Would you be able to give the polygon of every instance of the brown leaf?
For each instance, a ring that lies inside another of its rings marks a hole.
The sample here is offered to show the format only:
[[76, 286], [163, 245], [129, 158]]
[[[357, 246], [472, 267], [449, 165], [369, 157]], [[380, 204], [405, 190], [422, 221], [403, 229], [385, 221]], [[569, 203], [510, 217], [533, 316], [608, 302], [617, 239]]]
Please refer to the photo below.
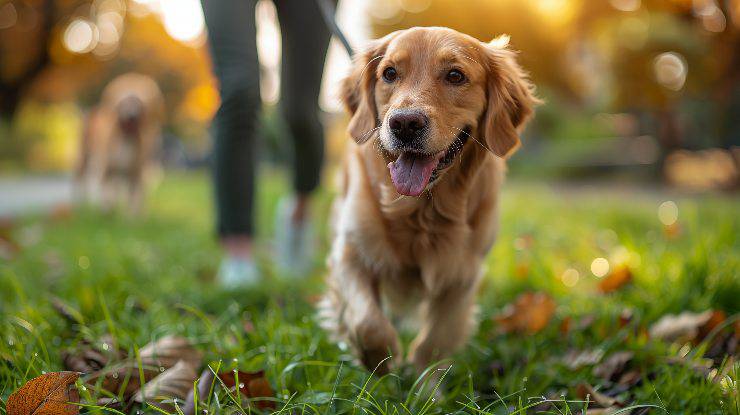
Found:
[[0, 259], [9, 260], [15, 257], [20, 250], [20, 246], [14, 238], [14, 233], [15, 225], [12, 220], [0, 218]]
[[603, 349], [598, 349], [586, 350], [570, 350], [562, 359], [564, 364], [572, 370], [576, 370], [584, 366], [588, 366], [596, 364], [602, 359], [604, 353]]
[[30, 380], [8, 398], [6, 409], [7, 415], [74, 415], [79, 413], [80, 407], [74, 404], [80, 401], [79, 393], [74, 385], [79, 376], [77, 372], [51, 372]]
[[612, 354], [602, 363], [594, 368], [593, 373], [596, 376], [606, 380], [614, 380], [623, 373], [627, 365], [634, 357], [634, 353], [629, 351], [620, 351]]
[[559, 325], [559, 330], [561, 334], [566, 335], [570, 333], [572, 323], [572, 319], [570, 316], [566, 316], [561, 322], [560, 327]]
[[143, 374], [144, 381], [147, 382], [161, 373], [159, 370], [149, 367], [142, 368], [141, 374], [137, 364], [131, 359], [126, 361], [117, 363], [105, 367], [91, 375], [85, 382], [89, 385], [96, 385], [100, 383], [100, 388], [116, 395], [122, 395], [123, 399], [127, 400], [133, 396], [140, 388], [141, 376]]
[[601, 293], [611, 293], [623, 287], [631, 282], [633, 277], [630, 269], [625, 264], [617, 267], [608, 275], [599, 281], [598, 288]]
[[62, 352], [62, 359], [67, 370], [85, 373], [91, 373], [100, 370], [112, 362], [118, 361], [124, 358], [125, 354], [116, 345], [115, 339], [109, 335], [105, 335], [96, 341], [85, 340], [76, 347]]
[[619, 379], [617, 383], [625, 387], [630, 388], [633, 386], [638, 384], [642, 379], [642, 374], [637, 370], [632, 370], [623, 374]]
[[[249, 372], [235, 371], [220, 373], [218, 376], [225, 385], [230, 388], [235, 388], [237, 379], [239, 383], [239, 391], [248, 398], [253, 398], [274, 397], [274, 393], [269, 383], [264, 375], [264, 371]], [[255, 402], [255, 406], [261, 409], [275, 409], [275, 402], [267, 400], [260, 400]]]
[[79, 324], [84, 324], [84, 320], [82, 316], [79, 312], [59, 298], [55, 296], [51, 296], [50, 301], [52, 306], [57, 313], [58, 314], [67, 321], [67, 323], [73, 326]]
[[676, 341], [698, 341], [703, 326], [712, 324], [714, 313], [711, 309], [701, 313], [695, 313], [687, 311], [677, 315], [668, 314], [664, 316], [651, 326], [649, 330], [650, 338], [673, 342]]
[[61, 203], [53, 207], [53, 208], [49, 214], [50, 219], [55, 222], [63, 222], [68, 220], [72, 218], [73, 214], [72, 208], [69, 204]]
[[[214, 382], [215, 377], [213, 372], [209, 366], [201, 374], [197, 384], [198, 397], [200, 402], [204, 402], [208, 400], [209, 393]], [[184, 415], [195, 415], [195, 390], [191, 389], [187, 397], [186, 402], [182, 409]]]
[[505, 333], [518, 332], [526, 332], [533, 334], [542, 330], [547, 326], [554, 314], [556, 306], [555, 302], [548, 294], [541, 292], [528, 292], [520, 295], [513, 304], [507, 305], [500, 315], [494, 317], [494, 319], [499, 325], [499, 330]]
[[617, 407], [611, 407], [607, 408], [590, 408], [586, 410], [586, 415], [609, 415], [614, 414], [621, 408]]
[[142, 348], [139, 353], [144, 366], [163, 367], [166, 369], [173, 367], [178, 361], [182, 360], [187, 362], [194, 367], [199, 367], [201, 362], [201, 353], [196, 349], [192, 345], [188, 339], [177, 336], [166, 336], [153, 343], [150, 343]]
[[581, 399], [588, 399], [603, 408], [618, 407], [624, 406], [623, 403], [614, 398], [608, 396], [595, 390], [590, 384], [586, 383], [582, 383], [577, 386], [576, 391], [577, 396]]
[[[101, 388], [116, 395], [122, 395], [126, 401], [139, 391], [142, 375], [144, 382], [148, 382], [174, 366], [179, 361], [184, 361], [195, 370], [201, 365], [201, 355], [184, 337], [168, 336], [142, 347], [139, 354], [142, 364], [141, 371], [136, 360], [132, 358], [112, 364], [108, 363], [85, 381], [89, 384], [94, 385], [100, 382]], [[86, 356], [93, 357], [94, 353]]]
[[175, 399], [185, 400], [197, 377], [197, 373], [192, 365], [186, 361], [180, 360], [176, 364], [145, 384], [143, 388], [134, 395], [133, 401], [142, 404], [145, 402], [165, 410], [174, 411], [174, 405], [171, 401]]
[[712, 360], [708, 359], [689, 359], [685, 357], [671, 356], [666, 358], [666, 360], [669, 364], [680, 365], [684, 366], [693, 371], [697, 374], [703, 377], [708, 376], [712, 369]]

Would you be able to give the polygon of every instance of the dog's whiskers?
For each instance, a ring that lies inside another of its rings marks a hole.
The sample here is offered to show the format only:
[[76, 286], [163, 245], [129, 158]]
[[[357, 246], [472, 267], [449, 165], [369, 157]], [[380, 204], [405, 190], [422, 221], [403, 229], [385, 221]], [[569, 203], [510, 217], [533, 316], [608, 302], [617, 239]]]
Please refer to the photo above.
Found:
[[384, 55], [378, 55], [369, 60], [362, 70], [359, 77], [358, 78], [357, 85], [358, 87], [363, 78], [365, 72], [370, 65], [372, 63], [375, 61], [384, 57]]
[[361, 140], [359, 141], [363, 142], [367, 140], [373, 133], [381, 128], [380, 126], [379, 126], [365, 132], [361, 137]]
[[451, 127], [455, 129], [456, 129], [467, 136], [472, 139], [487, 151], [494, 155], [496, 155], [496, 153], [487, 146], [484, 144], [479, 140], [467, 132], [454, 126]]

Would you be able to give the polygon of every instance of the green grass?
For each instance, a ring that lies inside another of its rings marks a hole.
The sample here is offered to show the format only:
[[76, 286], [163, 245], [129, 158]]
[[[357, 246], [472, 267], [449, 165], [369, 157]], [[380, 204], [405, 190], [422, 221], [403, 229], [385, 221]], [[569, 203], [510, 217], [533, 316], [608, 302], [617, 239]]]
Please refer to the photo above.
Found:
[[[481, 326], [467, 348], [457, 354], [436, 395], [432, 385], [420, 385], [408, 366], [379, 380], [354, 363], [348, 351], [331, 343], [315, 321], [313, 302], [322, 290], [323, 261], [319, 257], [315, 273], [302, 281], [285, 281], [274, 273], [267, 247], [261, 254], [266, 284], [249, 291], [223, 291], [213, 281], [220, 254], [213, 240], [208, 182], [202, 174], [169, 176], [151, 197], [149, 213], [140, 221], [81, 210], [68, 218], [29, 217], [20, 220], [15, 232], [24, 247], [14, 259], [0, 263], [0, 397], [2, 401], [29, 378], [62, 369], [61, 351], [86, 339], [95, 339], [109, 332], [129, 352], [169, 333], [190, 337], [212, 365], [247, 370], [265, 369], [283, 413], [422, 414], [462, 413], [475, 414], [514, 414], [537, 413], [533, 405], [545, 396], [558, 402], [542, 413], [578, 414], [586, 407], [575, 395], [577, 385], [586, 381], [600, 389], [609, 386], [593, 375], [591, 365], [571, 370], [561, 359], [569, 350], [602, 349], [605, 355], [624, 350], [635, 352], [633, 364], [643, 375], [643, 383], [620, 395], [636, 405], [656, 405], [648, 413], [695, 414], [739, 414], [738, 392], [731, 390], [740, 369], [718, 365], [729, 374], [723, 382], [713, 382], [687, 365], [668, 364], [665, 359], [686, 354], [689, 361], [701, 358], [704, 345], [671, 345], [648, 340], [643, 329], [664, 314], [688, 310], [723, 309], [729, 316], [740, 312], [740, 247], [738, 243], [740, 199], [720, 196], [688, 197], [615, 189], [610, 184], [584, 190], [528, 183], [509, 183], [503, 195], [500, 237], [489, 259], [486, 278], [480, 296]], [[500, 334], [491, 318], [520, 293], [532, 290], [546, 291], [558, 304], [554, 320], [539, 334]], [[599, 294], [589, 265], [596, 256], [629, 263], [635, 282], [610, 295]], [[286, 187], [279, 175], [270, 174], [261, 187], [259, 223], [262, 241], [269, 241], [274, 207]], [[680, 235], [668, 237], [657, 217], [658, 205], [669, 198], [678, 204]], [[85, 325], [74, 332], [49, 304], [50, 293], [61, 298], [81, 313]], [[563, 334], [559, 324], [569, 316], [574, 323], [585, 317], [594, 317], [592, 325]], [[234, 413], [237, 407], [223, 395], [208, 408], [211, 413]], [[317, 198], [319, 229], [323, 229], [330, 195], [324, 192]], [[560, 277], [568, 267], [577, 270], [580, 276], [575, 287], [565, 287]], [[633, 314], [629, 323], [620, 329], [619, 316], [627, 310]], [[242, 326], [249, 320], [255, 329], [247, 333]], [[325, 252], [328, 245], [324, 238], [320, 249]]]

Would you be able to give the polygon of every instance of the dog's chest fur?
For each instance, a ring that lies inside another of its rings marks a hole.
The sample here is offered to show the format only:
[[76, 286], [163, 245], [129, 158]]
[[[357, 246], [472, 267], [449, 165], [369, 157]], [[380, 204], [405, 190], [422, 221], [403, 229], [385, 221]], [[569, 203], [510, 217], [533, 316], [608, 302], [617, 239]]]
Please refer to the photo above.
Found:
[[382, 177], [373, 177], [373, 171], [386, 174], [385, 170], [369, 169], [366, 163], [374, 161], [358, 156], [349, 168], [365, 169], [367, 176], [357, 174], [354, 178], [367, 177], [370, 181], [363, 183], [357, 179], [348, 185], [350, 194], [344, 200], [344, 210], [348, 219], [336, 230], [346, 233], [354, 246], [361, 247], [358, 251], [368, 269], [373, 269], [376, 277], [392, 283], [418, 288], [428, 293], [438, 292], [462, 279], [474, 278], [477, 271], [473, 265], [480, 262], [479, 247], [469, 223], [471, 205], [466, 188], [446, 180], [428, 194], [419, 198], [399, 197]]

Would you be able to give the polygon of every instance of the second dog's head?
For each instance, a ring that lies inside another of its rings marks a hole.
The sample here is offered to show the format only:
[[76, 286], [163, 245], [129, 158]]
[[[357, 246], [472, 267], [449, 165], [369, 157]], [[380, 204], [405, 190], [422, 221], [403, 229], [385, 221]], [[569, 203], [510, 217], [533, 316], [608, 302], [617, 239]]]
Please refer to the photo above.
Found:
[[377, 134], [395, 188], [400, 194], [418, 196], [450, 168], [469, 140], [476, 140], [500, 157], [507, 157], [519, 144], [519, 130], [533, 112], [533, 107], [538, 101], [525, 74], [515, 61], [513, 52], [506, 48], [507, 39], [501, 37], [487, 44], [449, 28], [415, 28], [394, 32], [372, 43], [357, 59], [353, 70], [343, 83], [342, 98], [352, 117], [349, 127], [349, 134], [360, 144]]

